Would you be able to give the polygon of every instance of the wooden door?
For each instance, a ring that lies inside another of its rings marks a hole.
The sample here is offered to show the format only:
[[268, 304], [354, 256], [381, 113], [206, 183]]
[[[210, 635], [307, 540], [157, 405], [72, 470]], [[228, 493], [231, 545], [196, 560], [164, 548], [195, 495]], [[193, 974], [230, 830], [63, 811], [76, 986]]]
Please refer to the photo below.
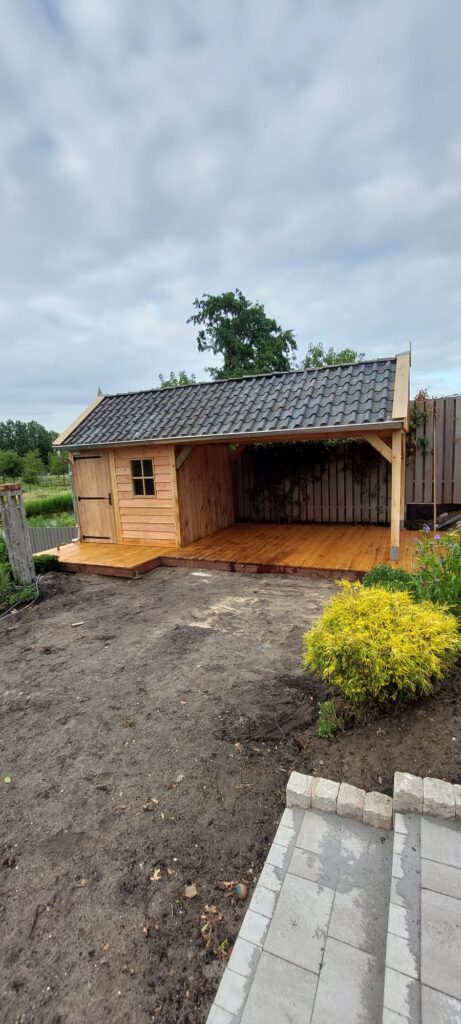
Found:
[[115, 527], [108, 456], [104, 454], [75, 455], [73, 461], [74, 485], [79, 517], [80, 539], [84, 541], [115, 542]]

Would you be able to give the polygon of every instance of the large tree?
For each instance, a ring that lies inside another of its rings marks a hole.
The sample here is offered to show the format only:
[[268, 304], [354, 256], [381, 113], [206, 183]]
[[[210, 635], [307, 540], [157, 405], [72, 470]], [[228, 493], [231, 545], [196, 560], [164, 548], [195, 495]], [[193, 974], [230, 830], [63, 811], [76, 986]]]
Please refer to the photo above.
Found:
[[349, 348], [336, 351], [332, 347], [325, 349], [323, 343], [311, 344], [308, 347], [307, 353], [301, 363], [301, 369], [319, 368], [328, 365], [336, 365], [344, 363], [351, 363], [363, 360], [365, 358], [365, 354]]
[[197, 339], [199, 351], [210, 351], [216, 356], [222, 356], [224, 364], [205, 368], [215, 380], [254, 374], [289, 370], [292, 365], [292, 355], [296, 352], [297, 345], [291, 330], [283, 330], [275, 320], [266, 316], [263, 304], [251, 302], [237, 289], [214, 296], [205, 293], [200, 299], [196, 298], [193, 304], [197, 311], [187, 321], [199, 328]]

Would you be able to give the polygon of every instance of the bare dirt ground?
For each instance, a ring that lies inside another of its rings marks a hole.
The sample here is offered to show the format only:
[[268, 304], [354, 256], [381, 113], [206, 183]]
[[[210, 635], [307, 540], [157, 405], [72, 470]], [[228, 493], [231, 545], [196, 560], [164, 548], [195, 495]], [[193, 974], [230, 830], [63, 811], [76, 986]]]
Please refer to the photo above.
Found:
[[[304, 578], [236, 575], [163, 568], [136, 581], [84, 576], [46, 577], [42, 602], [0, 622], [1, 678], [0, 782], [1, 808], [0, 853], [0, 1019], [4, 1024], [92, 1024], [160, 1021], [164, 1024], [203, 1024], [222, 972], [222, 956], [231, 945], [248, 902], [239, 902], [222, 882], [247, 880], [250, 894], [282, 812], [287, 774], [292, 767], [390, 792], [395, 768], [459, 781], [461, 774], [460, 672], [448, 679], [438, 696], [411, 708], [351, 728], [331, 743], [315, 736], [316, 709], [327, 689], [301, 672], [302, 634], [336, 588], [332, 582]], [[188, 900], [184, 886], [194, 884], [198, 894]]]

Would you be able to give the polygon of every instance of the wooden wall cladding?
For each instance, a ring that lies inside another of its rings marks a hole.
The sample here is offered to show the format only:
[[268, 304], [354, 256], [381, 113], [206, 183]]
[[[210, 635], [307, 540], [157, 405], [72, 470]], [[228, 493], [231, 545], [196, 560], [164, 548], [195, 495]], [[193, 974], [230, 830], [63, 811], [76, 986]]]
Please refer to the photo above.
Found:
[[[194, 447], [177, 471], [177, 483], [181, 544], [184, 545], [233, 524], [235, 520], [231, 460], [228, 445], [213, 444]], [[177, 456], [182, 451], [177, 448]]]
[[[114, 449], [114, 464], [118, 498], [119, 516], [122, 540], [134, 543], [177, 541], [177, 514], [175, 498], [174, 476], [175, 472], [173, 446], [137, 446]], [[155, 496], [134, 496], [133, 491], [131, 469], [131, 459], [151, 458], [154, 464]]]

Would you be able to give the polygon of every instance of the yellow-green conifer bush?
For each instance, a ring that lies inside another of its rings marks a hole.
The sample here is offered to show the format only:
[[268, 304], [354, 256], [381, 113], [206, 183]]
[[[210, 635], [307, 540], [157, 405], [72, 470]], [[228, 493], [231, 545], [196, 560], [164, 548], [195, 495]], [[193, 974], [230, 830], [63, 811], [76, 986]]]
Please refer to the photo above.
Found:
[[304, 667], [311, 670], [332, 685], [337, 686], [352, 703], [387, 702], [429, 695], [434, 687], [452, 668], [461, 649], [461, 636], [454, 616], [426, 601], [416, 604], [408, 593], [387, 591], [380, 587], [363, 588], [360, 584], [341, 582], [341, 592], [330, 600], [319, 620], [304, 636]]

